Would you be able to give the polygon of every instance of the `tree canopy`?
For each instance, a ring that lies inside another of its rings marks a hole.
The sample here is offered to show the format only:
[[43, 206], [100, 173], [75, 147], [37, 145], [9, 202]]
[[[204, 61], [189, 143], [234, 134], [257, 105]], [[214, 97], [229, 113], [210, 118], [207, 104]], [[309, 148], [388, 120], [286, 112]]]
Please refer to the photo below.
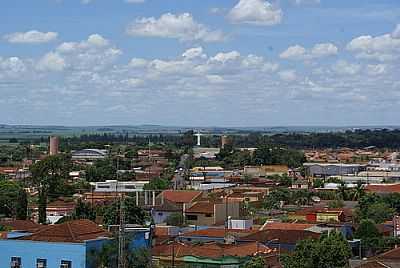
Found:
[[293, 255], [287, 256], [283, 258], [284, 267], [291, 268], [317, 268], [348, 267], [348, 261], [351, 256], [351, 250], [349, 245], [341, 233], [337, 232], [330, 232], [332, 233], [322, 235], [318, 240], [312, 239], [307, 239], [300, 241], [297, 245]]

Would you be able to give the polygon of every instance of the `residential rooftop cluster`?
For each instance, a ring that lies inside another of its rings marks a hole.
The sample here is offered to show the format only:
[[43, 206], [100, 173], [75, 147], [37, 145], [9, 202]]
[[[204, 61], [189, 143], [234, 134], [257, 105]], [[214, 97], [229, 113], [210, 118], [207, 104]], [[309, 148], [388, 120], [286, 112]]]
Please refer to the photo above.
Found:
[[[50, 137], [48, 146], [32, 141], [3, 145], [4, 151], [13, 146], [15, 152], [22, 152], [22, 156], [0, 159], [0, 267], [72, 268], [119, 267], [221, 267], [320, 267], [321, 262], [327, 263], [327, 267], [400, 267], [400, 238], [400, 159], [396, 149], [371, 146], [360, 148], [294, 148], [261, 142], [257, 147], [238, 145], [235, 135], [211, 136], [186, 132], [167, 142], [150, 136], [145, 139], [108, 141], [61, 137]], [[311, 262], [308, 266], [295, 266], [300, 260]], [[341, 253], [332, 257], [332, 251]]]

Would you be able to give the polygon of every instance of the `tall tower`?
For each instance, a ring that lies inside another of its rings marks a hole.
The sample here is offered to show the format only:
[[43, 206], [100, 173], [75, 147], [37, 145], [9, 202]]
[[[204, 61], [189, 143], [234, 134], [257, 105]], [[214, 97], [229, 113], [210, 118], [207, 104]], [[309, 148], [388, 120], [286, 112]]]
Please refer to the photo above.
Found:
[[221, 138], [221, 148], [224, 149], [225, 147], [229, 142], [229, 140], [228, 136], [224, 135], [222, 135]]
[[200, 146], [201, 144], [201, 138], [202, 134], [200, 132], [199, 130], [196, 134], [193, 135], [197, 137], [197, 144], [195, 145]]
[[51, 136], [49, 139], [49, 155], [54, 155], [58, 154], [59, 150], [59, 137], [55, 136]]

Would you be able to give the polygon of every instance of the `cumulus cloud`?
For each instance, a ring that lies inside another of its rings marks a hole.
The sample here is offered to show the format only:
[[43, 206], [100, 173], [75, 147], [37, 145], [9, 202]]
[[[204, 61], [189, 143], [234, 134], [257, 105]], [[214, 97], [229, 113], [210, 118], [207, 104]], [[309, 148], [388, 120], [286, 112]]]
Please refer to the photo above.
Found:
[[314, 46], [314, 47], [309, 50], [299, 45], [297, 45], [291, 46], [284, 51], [280, 54], [280, 58], [284, 59], [297, 60], [303, 60], [319, 58], [335, 55], [338, 53], [338, 49], [334, 44], [330, 43], [320, 43], [315, 45]]
[[201, 47], [194, 47], [196, 48], [191, 48], [185, 51], [181, 56], [187, 59], [201, 58], [205, 58], [207, 57], [206, 54], [203, 53], [203, 48]]
[[295, 81], [297, 78], [296, 71], [294, 70], [282, 70], [284, 71], [280, 71], [278, 74], [281, 80], [289, 82]]
[[45, 71], [61, 71], [65, 69], [66, 65], [64, 58], [58, 53], [53, 52], [49, 52], [40, 59], [37, 66], [38, 70]]
[[266, 1], [262, 0], [241, 0], [229, 11], [228, 17], [232, 23], [241, 23], [262, 26], [268, 26], [273, 25], [280, 24], [282, 20], [283, 13], [281, 9], [277, 7], [275, 7], [270, 3]]
[[216, 54], [213, 58], [212, 56], [211, 61], [223, 63], [225, 63], [229, 61], [233, 61], [239, 59], [240, 57], [240, 53], [236, 51], [230, 51], [232, 52], [223, 53], [223, 52]]
[[17, 32], [5, 35], [4, 39], [11, 43], [19, 43], [32, 44], [36, 44], [45, 43], [53, 41], [58, 38], [58, 33], [56, 32], [42, 32], [35, 30], [30, 30], [32, 31], [24, 32]]
[[366, 35], [357, 37], [350, 41], [347, 45], [347, 49], [355, 54], [357, 58], [364, 59], [369, 59], [381, 61], [383, 62], [388, 61], [393, 61], [399, 59], [400, 51], [400, 38], [396, 38], [397, 36], [397, 27], [392, 34], [386, 34], [374, 37], [370, 35]]
[[0, 56], [0, 70], [1, 70], [7, 73], [12, 76], [20, 74], [26, 71], [27, 68], [25, 63], [18, 57], [12, 57], [4, 59], [3, 60]]
[[192, 41], [215, 42], [219, 42], [225, 40], [224, 34], [218, 30], [211, 30], [203, 24], [196, 22], [191, 14], [188, 13], [178, 14], [165, 13], [159, 18], [150, 17], [146, 18], [139, 18], [137, 19], [127, 27], [127, 33], [132, 36], [158, 37], [169, 38], [174, 38], [183, 41]]
[[332, 66], [332, 70], [336, 73], [342, 75], [354, 75], [359, 73], [361, 69], [361, 66], [358, 64], [351, 63], [344, 60], [339, 60]]
[[383, 64], [368, 64], [366, 67], [366, 71], [368, 75], [372, 75], [375, 76], [384, 74], [386, 72], [387, 66]]
[[42, 71], [62, 71], [67, 67], [73, 70], [79, 70], [92, 69], [94, 70], [104, 68], [115, 61], [116, 58], [122, 54], [122, 51], [111, 45], [109, 40], [98, 34], [92, 34], [85, 40], [78, 42], [65, 42], [61, 44], [53, 51], [43, 56], [39, 62], [37, 68]]
[[395, 29], [392, 33], [391, 35], [393, 37], [391, 38], [400, 39], [400, 24], [397, 24], [396, 28]]

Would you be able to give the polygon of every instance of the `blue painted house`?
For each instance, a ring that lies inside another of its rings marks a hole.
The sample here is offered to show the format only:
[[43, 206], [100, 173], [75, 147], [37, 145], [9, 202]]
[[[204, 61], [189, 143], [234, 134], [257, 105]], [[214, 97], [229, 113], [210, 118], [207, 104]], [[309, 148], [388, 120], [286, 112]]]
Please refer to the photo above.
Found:
[[26, 267], [31, 268], [94, 268], [89, 261], [91, 253], [100, 250], [104, 244], [110, 241], [110, 233], [104, 230], [94, 223], [88, 220], [77, 220], [58, 225], [45, 226], [32, 233], [27, 233], [17, 236], [13, 235], [5, 239], [0, 239], [0, 267], [5, 268], [9, 267], [14, 268]]

